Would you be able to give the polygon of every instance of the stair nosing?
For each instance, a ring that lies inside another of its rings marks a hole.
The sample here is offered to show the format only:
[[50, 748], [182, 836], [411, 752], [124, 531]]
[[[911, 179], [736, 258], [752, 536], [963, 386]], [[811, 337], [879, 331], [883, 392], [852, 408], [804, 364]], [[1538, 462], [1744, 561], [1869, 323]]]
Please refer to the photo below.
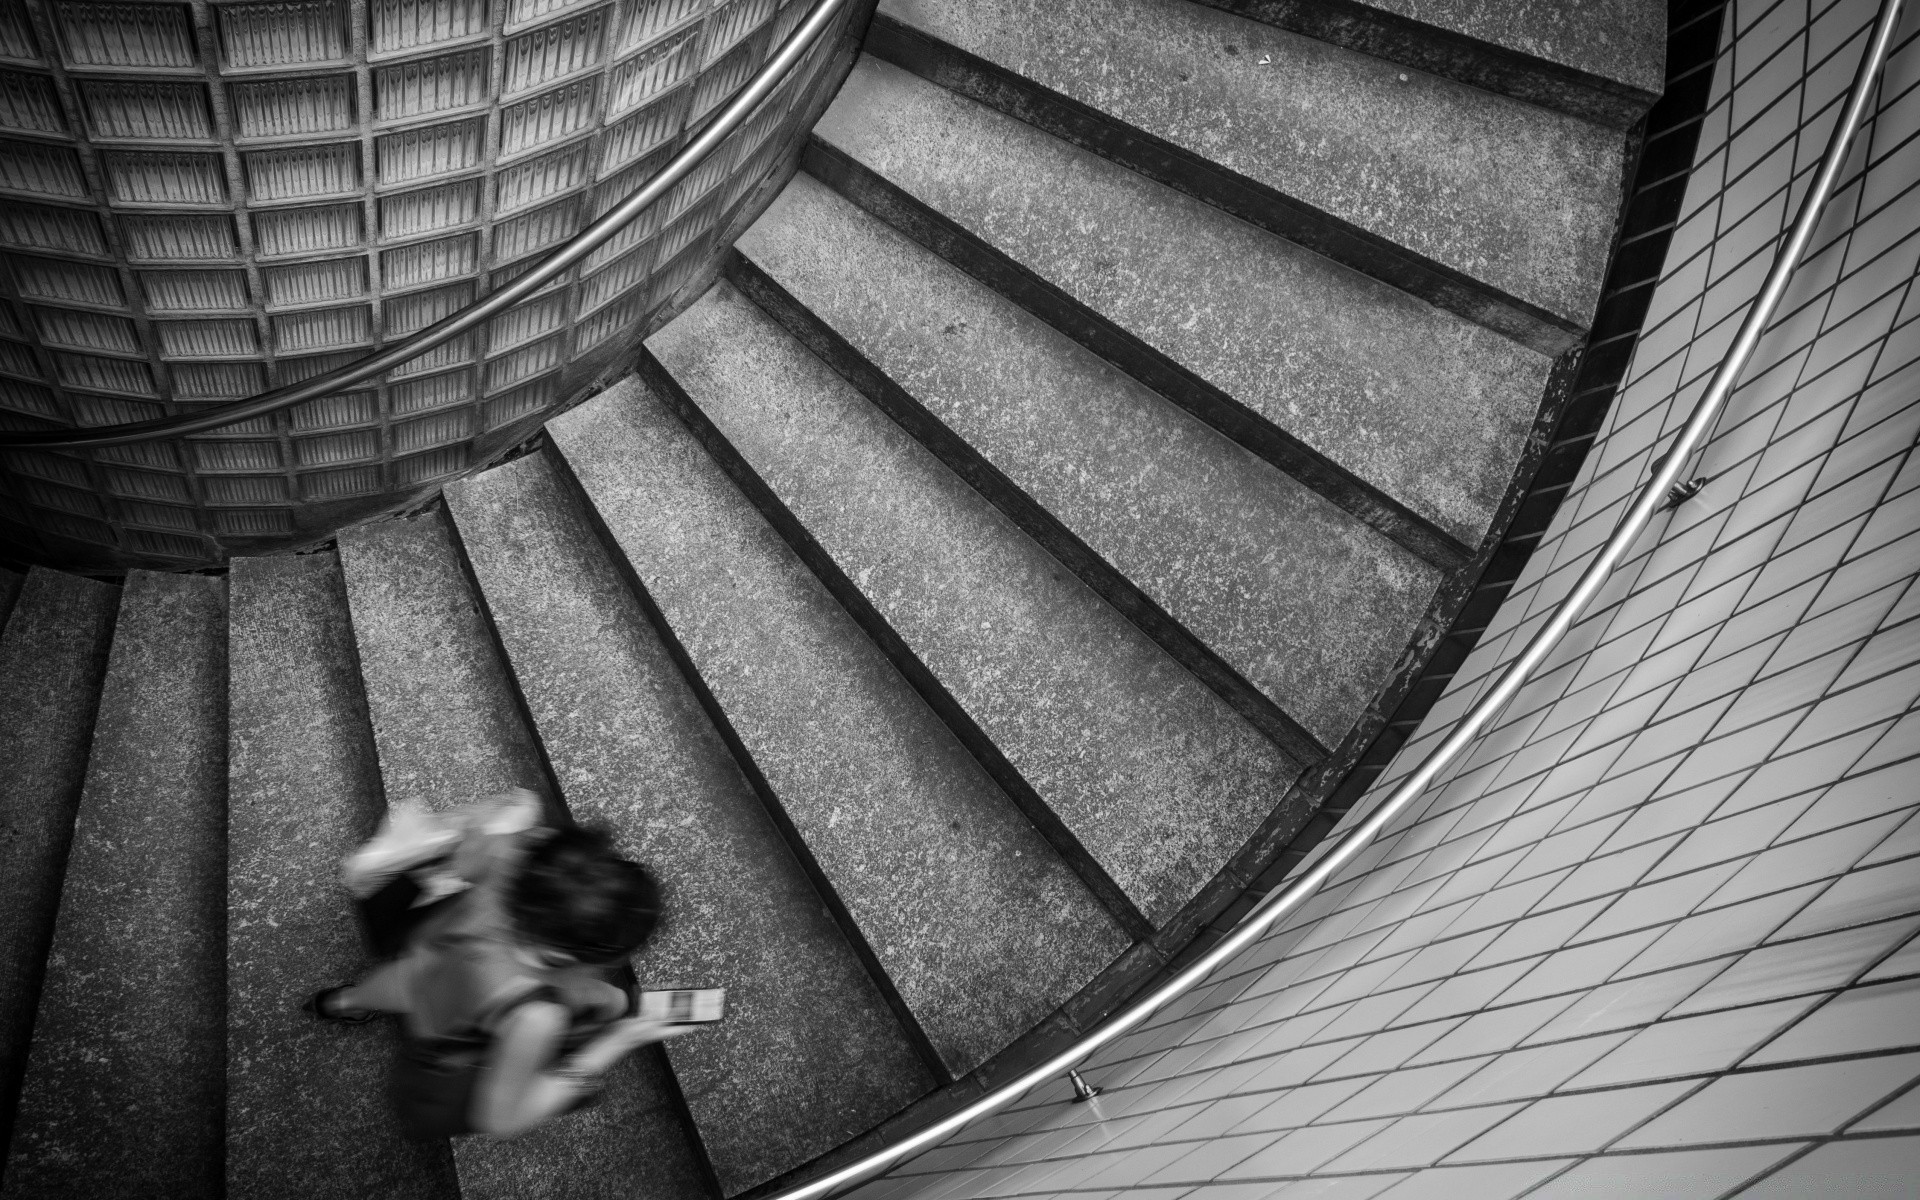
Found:
[[810, 310], [746, 254], [735, 247], [726, 256], [723, 275], [797, 341], [830, 367], [1083, 582], [1305, 770], [1327, 758], [1329, 751], [1316, 737], [1057, 518], [851, 344], [825, 320]]
[[971, 276], [1429, 564], [1449, 575], [1472, 558], [1472, 550], [1454, 535], [1157, 350], [860, 163], [815, 134], [802, 155], [802, 169], [829, 189]]
[[899, 634], [724, 433], [706, 414], [650, 350], [644, 349], [637, 363], [637, 375], [688, 428], [696, 439], [806, 567], [985, 771], [1132, 938], [1149, 938], [1155, 930], [1143, 913], [1060, 817], [1014, 767], [961, 704]]
[[[875, 17], [865, 52], [946, 90], [968, 98], [1177, 191], [1552, 359], [1577, 345], [1583, 331], [1576, 322], [1243, 175], [880, 12]], [[1010, 92], [1025, 103], [1011, 103]]]

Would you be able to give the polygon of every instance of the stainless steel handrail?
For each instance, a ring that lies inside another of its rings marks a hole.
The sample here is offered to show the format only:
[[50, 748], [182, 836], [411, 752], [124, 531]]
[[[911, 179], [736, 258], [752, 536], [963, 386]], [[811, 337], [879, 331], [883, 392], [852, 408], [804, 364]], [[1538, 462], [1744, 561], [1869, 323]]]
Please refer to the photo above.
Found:
[[402, 364], [512, 308], [616, 235], [710, 156], [788, 74], [850, 0], [819, 0], [817, 6], [746, 86], [709, 125], [639, 189], [524, 276], [395, 345], [307, 381], [194, 413], [80, 431], [0, 431], [0, 446], [54, 449], [114, 446], [197, 433], [246, 420], [331, 394]]
[[937, 1144], [1041, 1084], [1059, 1078], [1096, 1051], [1118, 1039], [1254, 944], [1282, 918], [1296, 910], [1404, 811], [1501, 710], [1568, 631], [1666, 499], [1729, 397], [1771, 318], [1831, 196], [1890, 49], [1903, 0], [1884, 0], [1844, 112], [1787, 239], [1778, 249], [1766, 281], [1690, 419], [1628, 512], [1551, 617], [1427, 759], [1355, 827], [1339, 838], [1308, 869], [1263, 899], [1225, 938], [1180, 973], [1066, 1049], [932, 1125], [815, 1180], [779, 1192], [763, 1200], [816, 1200], [861, 1182]]

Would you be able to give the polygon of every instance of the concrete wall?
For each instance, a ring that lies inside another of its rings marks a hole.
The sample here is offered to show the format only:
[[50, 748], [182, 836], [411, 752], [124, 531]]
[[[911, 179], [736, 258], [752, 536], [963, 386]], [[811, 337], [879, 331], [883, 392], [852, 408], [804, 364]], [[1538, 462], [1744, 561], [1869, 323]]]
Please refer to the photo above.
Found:
[[[1075, 1196], [1217, 1200], [1263, 1197], [1910, 1196], [1920, 1166], [1920, 891], [1920, 603], [1919, 314], [1915, 183], [1920, 171], [1920, 11], [1910, 11], [1870, 131], [1771, 332], [1694, 473], [1712, 478], [1703, 494], [1657, 522], [1581, 624], [1470, 755], [1290, 924], [1084, 1071], [1106, 1094], [1082, 1105], [1054, 1085], [858, 1194], [875, 1197]], [[1824, 147], [1875, 12], [1872, 0], [1735, 2], [1682, 221], [1623, 393], [1573, 492], [1490, 632], [1362, 810], [1416, 764], [1563, 595], [1706, 384]]]

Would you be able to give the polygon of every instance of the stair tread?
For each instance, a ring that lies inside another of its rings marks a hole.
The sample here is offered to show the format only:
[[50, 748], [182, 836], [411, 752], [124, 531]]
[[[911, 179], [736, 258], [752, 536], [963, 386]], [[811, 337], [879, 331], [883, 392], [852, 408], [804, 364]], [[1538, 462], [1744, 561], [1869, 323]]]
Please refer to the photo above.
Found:
[[1582, 327], [1593, 314], [1620, 198], [1622, 139], [1617, 131], [1184, 0], [1057, 0], [1040, 10], [1018, 0], [884, 0], [878, 11], [1032, 84], [1067, 97], [1109, 118]]
[[384, 1085], [397, 1043], [387, 1029], [323, 1024], [298, 1009], [303, 998], [319, 987], [350, 981], [368, 967], [350, 902], [336, 879], [340, 861], [374, 830], [384, 805], [357, 672], [344, 585], [333, 553], [234, 560], [231, 568], [228, 874], [227, 1196], [232, 1200], [392, 1198], [396, 1200], [457, 1200], [459, 1190], [447, 1144], [404, 1142], [388, 1106]]
[[715, 1172], [729, 1196], [797, 1166], [880, 1121], [932, 1086], [932, 1079], [647, 621], [543, 457], [533, 454], [447, 489], [449, 508], [574, 816], [611, 825], [629, 853], [658, 871], [666, 888], [668, 912], [634, 966], [646, 986], [723, 986], [729, 989], [727, 1020], [668, 1045], [667, 1052]]
[[1368, 0], [1364, 5], [1620, 84], [1648, 95], [1658, 95], [1664, 87], [1665, 6], [1652, 0], [1588, 0], [1577, 3], [1511, 3], [1492, 5], [1480, 0]]
[[[1472, 545], [1491, 521], [1533, 420], [1552, 362], [1536, 353], [987, 107], [863, 55], [813, 137], [1134, 337], [1139, 342]], [[980, 187], [980, 163], [995, 163], [992, 187]]]
[[224, 841], [226, 774], [226, 623], [224, 578], [134, 571], [126, 582], [115, 626], [34, 1034], [7, 1178], [8, 1196], [127, 1198], [220, 1194], [224, 1079]]
[[1301, 769], [910, 437], [724, 281], [647, 343], [666, 369], [873, 607], [1153, 924], [1162, 924], [1221, 868], [1278, 802]]
[[536, 743], [516, 709], [509, 682], [462, 570], [451, 530], [437, 510], [408, 518], [373, 523], [342, 532], [339, 544], [361, 670], [387, 802], [416, 801], [438, 811], [514, 787], [546, 788]]
[[[543, 790], [548, 788], [536, 745], [516, 706], [507, 673], [470, 589], [446, 516], [437, 508], [409, 518], [374, 523], [341, 533], [339, 544], [359, 658], [385, 791], [389, 802], [414, 799], [438, 811], [517, 786]], [[658, 1052], [630, 1055], [612, 1072], [596, 1104], [507, 1141], [465, 1136], [452, 1142], [464, 1200], [493, 1196], [529, 1200], [688, 1200], [708, 1194], [702, 1169], [681, 1120]]]
[[120, 589], [72, 575], [35, 567], [28, 573], [0, 639], [0, 732], [0, 1135], [10, 1126], [27, 1053], [27, 1041], [55, 914], [62, 871], [85, 772], [87, 752]]
[[670, 412], [634, 378], [549, 425], [551, 434], [790, 819], [952, 1075], [969, 1072], [1064, 1003], [1130, 943], [1118, 925]]
[[1338, 744], [1390, 674], [1439, 582], [1439, 572], [958, 269], [806, 176], [798, 176], [737, 245], [740, 252], [1005, 476], [1327, 746]]

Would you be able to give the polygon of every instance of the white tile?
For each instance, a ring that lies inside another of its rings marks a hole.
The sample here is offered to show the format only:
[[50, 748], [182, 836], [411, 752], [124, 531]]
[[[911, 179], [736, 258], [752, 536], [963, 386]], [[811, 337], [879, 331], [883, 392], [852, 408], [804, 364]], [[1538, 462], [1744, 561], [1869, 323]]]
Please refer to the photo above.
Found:
[[1566, 1083], [1572, 1089], [1642, 1082], [1723, 1071], [1817, 1003], [1815, 996], [1746, 1007], [1705, 1015], [1659, 1022], [1632, 1036], [1628, 1041]]
[[1416, 1111], [1492, 1060], [1488, 1058], [1474, 1058], [1416, 1067], [1404, 1067], [1377, 1077], [1362, 1090], [1326, 1113], [1322, 1120], [1331, 1121], [1402, 1115]]
[[[1920, 939], [1910, 939], [1899, 949], [1882, 961], [1861, 978], [1861, 982], [1873, 982], [1920, 974]], [[1906, 930], [1910, 930], [1920, 923], [1896, 922]]]
[[1674, 1005], [1723, 968], [1721, 963], [1697, 963], [1640, 977], [1618, 980], [1593, 989], [1573, 1002], [1561, 1014], [1538, 1029], [1524, 1041], [1528, 1044], [1541, 1044], [1576, 1036], [1626, 1029], [1650, 1023], [1667, 1013]]
[[1845, 1197], [1849, 1200], [1912, 1200], [1915, 1180], [1920, 1178], [1920, 1137], [1829, 1142], [1737, 1194], [1741, 1200], [1799, 1200], [1811, 1196]]
[[1335, 1125], [1310, 1126], [1285, 1133], [1266, 1149], [1255, 1154], [1218, 1177], [1223, 1180], [1245, 1179], [1307, 1174], [1392, 1123], [1388, 1120], [1369, 1120]]
[[1469, 967], [1484, 967], [1544, 954], [1568, 943], [1607, 905], [1606, 899], [1595, 899], [1527, 917], [1510, 925], [1470, 963]]
[[1461, 1148], [1449, 1159], [1454, 1162], [1596, 1152], [1692, 1089], [1692, 1083], [1666, 1083], [1537, 1099], [1508, 1120]]
[[1613, 1155], [1590, 1158], [1528, 1195], [1528, 1200], [1593, 1200], [1597, 1197], [1631, 1197], [1635, 1200], [1693, 1200], [1720, 1195], [1801, 1149], [1806, 1143], [1774, 1144], [1647, 1154]]
[[1542, 1097], [1566, 1083], [1568, 1079], [1624, 1042], [1630, 1034], [1613, 1033], [1509, 1051], [1496, 1057], [1470, 1077], [1428, 1105], [1434, 1109]]
[[1705, 903], [1710, 907], [1735, 903], [1772, 890], [1834, 878], [1848, 870], [1900, 823], [1905, 814], [1894, 813], [1782, 843], [1755, 857]]
[[1384, 1200], [1456, 1200], [1460, 1197], [1472, 1197], [1476, 1200], [1510, 1200], [1567, 1165], [1570, 1160], [1541, 1160], [1521, 1163], [1482, 1164], [1454, 1167], [1434, 1167], [1419, 1171], [1382, 1195]]
[[[1850, 776], [1833, 785], [1791, 825], [1783, 831], [1785, 838], [1793, 838], [1890, 812], [1911, 809], [1920, 798], [1920, 760], [1910, 760], [1879, 770]], [[1841, 739], [1841, 745], [1853, 739]]]
[[1581, 934], [1587, 938], [1605, 937], [1616, 933], [1668, 924], [1700, 907], [1704, 900], [1743, 869], [1739, 863], [1727, 863], [1709, 867], [1635, 887], [1616, 898]]
[[1521, 1105], [1494, 1105], [1406, 1116], [1325, 1165], [1329, 1172], [1421, 1167], [1431, 1165], [1516, 1112]]
[[1648, 1149], [1747, 1140], [1819, 1136], [1834, 1133], [1920, 1075], [1920, 1055], [1910, 1054], [1739, 1073], [1721, 1077], [1617, 1142], [1616, 1149]]
[[1529, 1003], [1476, 1013], [1433, 1042], [1410, 1061], [1410, 1065], [1502, 1052], [1511, 1049], [1530, 1034], [1562, 1013], [1573, 1001], [1573, 997], [1551, 997]]
[[1896, 861], [1855, 870], [1827, 886], [1813, 903], [1772, 936], [1782, 939], [1907, 915], [1920, 909], [1920, 896], [1915, 896], [1912, 884], [1914, 865], [1911, 861]]
[[1824, 886], [1819, 884], [1800, 887], [1687, 917], [1677, 922], [1625, 968], [1626, 973], [1637, 974], [1713, 958], [1756, 945], [1778, 930]]
[[1501, 1004], [1522, 1002], [1545, 996], [1582, 992], [1605, 982], [1661, 935], [1661, 930], [1649, 929], [1615, 936], [1556, 951], [1540, 961], [1530, 973], [1497, 998]]
[[1851, 1124], [1848, 1132], [1879, 1132], [1920, 1129], [1920, 1088], [1912, 1088]]
[[1314, 1083], [1266, 1094], [1268, 1102], [1229, 1131], [1233, 1133], [1256, 1132], [1276, 1132], [1309, 1124], [1339, 1103], [1374, 1083], [1375, 1079], [1362, 1077], [1322, 1083]]
[[1677, 1016], [1831, 990], [1849, 982], [1862, 968], [1907, 935], [1920, 922], [1898, 921], [1855, 927], [1820, 935], [1772, 943], [1750, 950], [1673, 1010]]
[[1920, 980], [1908, 979], [1862, 986], [1843, 992], [1749, 1058], [1748, 1065], [1790, 1062], [1801, 1059], [1883, 1050], [1920, 1044]]

